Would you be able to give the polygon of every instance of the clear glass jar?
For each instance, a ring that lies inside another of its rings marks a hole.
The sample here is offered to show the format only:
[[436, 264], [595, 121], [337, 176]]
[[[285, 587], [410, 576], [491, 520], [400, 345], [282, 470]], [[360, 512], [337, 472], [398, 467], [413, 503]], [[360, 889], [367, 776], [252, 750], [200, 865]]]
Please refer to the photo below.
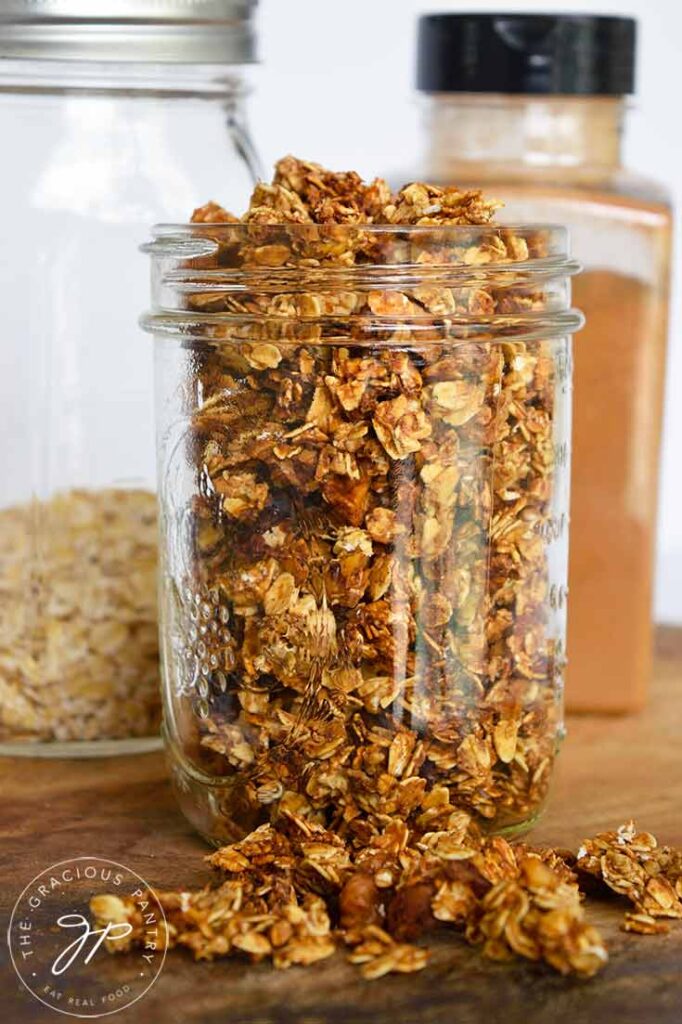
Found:
[[497, 219], [508, 223], [555, 221], [569, 227], [573, 252], [584, 268], [575, 285], [574, 299], [586, 317], [586, 329], [576, 350], [574, 381], [576, 398], [573, 423], [572, 534], [569, 575], [571, 598], [568, 635], [567, 706], [569, 710], [618, 712], [638, 710], [646, 702], [653, 661], [652, 603], [668, 317], [672, 215], [665, 189], [625, 168], [621, 160], [628, 103], [623, 95], [511, 95], [442, 92], [419, 97], [424, 145], [416, 176], [442, 184], [477, 185], [506, 202]]
[[0, 750], [4, 753], [87, 755], [157, 746], [160, 711], [156, 593], [157, 528], [156, 523], [152, 358], [141, 340], [137, 320], [147, 286], [143, 257], [135, 254], [150, 221], [177, 218], [225, 187], [246, 200], [257, 168], [245, 118], [245, 65], [254, 59], [248, 3], [228, 1], [187, 4], [100, 4], [84, 18], [83, 4], [64, 0], [56, 4], [10, 2], [0, 17], [0, 134], [11, 141], [11, 159], [5, 160], [0, 245], [0, 303], [5, 364], [0, 391], [6, 427], [0, 490]]
[[231, 841], [287, 809], [353, 835], [375, 830], [381, 816], [400, 817], [428, 831], [443, 828], [454, 807], [465, 808], [488, 830], [514, 832], [527, 828], [541, 811], [562, 726], [571, 359], [570, 336], [582, 320], [569, 304], [571, 263], [563, 228], [384, 227], [237, 224], [159, 227], [147, 249], [153, 257], [153, 307], [142, 323], [155, 336], [165, 734], [174, 783], [186, 817], [212, 842]]

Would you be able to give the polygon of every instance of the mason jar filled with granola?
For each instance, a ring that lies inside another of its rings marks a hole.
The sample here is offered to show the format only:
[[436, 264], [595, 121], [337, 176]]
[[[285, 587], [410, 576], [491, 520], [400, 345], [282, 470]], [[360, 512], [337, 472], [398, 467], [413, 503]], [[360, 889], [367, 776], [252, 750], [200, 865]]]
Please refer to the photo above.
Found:
[[528, 828], [542, 809], [562, 728], [570, 401], [570, 337], [582, 320], [570, 306], [569, 278], [575, 271], [562, 227], [496, 227], [495, 204], [478, 193], [413, 184], [392, 195], [387, 186], [285, 157], [272, 184], [257, 186], [246, 216], [199, 209], [192, 224], [158, 227], [147, 247], [153, 261], [153, 307], [142, 323], [155, 336], [161, 548], [165, 736], [174, 780], [185, 814], [210, 841], [235, 840], [256, 826], [293, 816], [320, 824], [349, 843], [365, 843], [393, 821], [408, 828], [411, 841], [447, 844], [463, 819], [485, 830], [512, 833]]
[[257, 173], [246, 121], [247, 69], [254, 59], [253, 0], [114, 0], [87, 4], [73, 0], [9, 0], [0, 10], [0, 128], [3, 139], [11, 139], [11, 157], [3, 161], [0, 303], [4, 362], [0, 393], [4, 425], [0, 487], [0, 752], [19, 754], [104, 754], [159, 745], [160, 698], [156, 586], [157, 545], [152, 358], [136, 324], [146, 291], [145, 260], [135, 252], [153, 221], [178, 219], [205, 195], [227, 186], [247, 198]]

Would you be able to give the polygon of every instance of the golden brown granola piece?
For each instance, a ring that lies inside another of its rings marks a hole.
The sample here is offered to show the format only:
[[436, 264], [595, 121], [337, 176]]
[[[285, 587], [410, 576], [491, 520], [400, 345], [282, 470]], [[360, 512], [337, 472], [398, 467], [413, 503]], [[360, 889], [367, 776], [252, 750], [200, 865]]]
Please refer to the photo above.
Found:
[[570, 850], [556, 847], [542, 847], [524, 842], [515, 842], [513, 848], [516, 860], [528, 856], [537, 856], [546, 864], [566, 883], [578, 884], [578, 875], [575, 869], [576, 857]]
[[670, 931], [670, 925], [664, 921], [655, 918], [647, 914], [641, 913], [626, 912], [621, 926], [624, 931], [641, 935], [666, 934]]
[[629, 821], [616, 830], [599, 833], [592, 839], [585, 840], [578, 853], [577, 868], [599, 879], [615, 892], [628, 898], [638, 913], [655, 918], [682, 918], [682, 885], [680, 881], [680, 853], [667, 847], [660, 847], [656, 838], [651, 833], [637, 831], [634, 821]]
[[209, 201], [201, 207], [195, 209], [190, 219], [192, 223], [207, 223], [211, 224], [220, 223], [239, 223], [239, 218], [230, 213], [214, 201]]
[[310, 223], [312, 219], [310, 213], [301, 199], [295, 192], [278, 182], [271, 184], [259, 182], [255, 188], [250, 201], [249, 209], [242, 219], [246, 223], [270, 224], [287, 223]]
[[229, 517], [239, 520], [246, 520], [254, 518], [262, 511], [268, 499], [269, 489], [267, 483], [259, 482], [254, 474], [249, 472], [237, 473], [229, 471], [223, 471], [221, 475], [213, 480], [213, 487], [215, 492], [220, 498], [222, 509]]
[[122, 953], [127, 952], [136, 945], [144, 941], [144, 921], [142, 912], [132, 897], [109, 894], [100, 894], [91, 898], [89, 908], [95, 925], [128, 925], [130, 930], [127, 937], [118, 929], [118, 937], [104, 939], [105, 949], [112, 953], [117, 952]]
[[483, 953], [492, 959], [503, 960], [514, 954], [533, 960], [544, 960], [562, 974], [572, 973], [590, 978], [605, 966], [608, 956], [599, 932], [586, 922], [577, 887], [566, 883], [539, 858], [531, 856], [521, 860], [518, 878], [500, 881], [483, 897], [478, 914], [467, 927], [466, 936], [471, 943], [483, 943]]
[[290, 155], [279, 160], [276, 165], [274, 181], [276, 186], [285, 188], [298, 196], [302, 205], [309, 211], [311, 219], [318, 223], [368, 223], [381, 219], [385, 206], [390, 202], [391, 194], [386, 182], [377, 178], [367, 186], [356, 172], [332, 172], [315, 163], [299, 160]]
[[349, 963], [361, 966], [361, 975], [368, 980], [375, 980], [389, 973], [412, 973], [423, 969], [427, 964], [429, 955], [427, 950], [405, 943], [396, 942], [390, 935], [378, 926], [369, 926], [363, 931], [362, 939], [348, 956]]
[[436, 225], [440, 224], [457, 225], [477, 225], [489, 223], [495, 212], [502, 205], [499, 201], [486, 199], [480, 190], [463, 191], [455, 187], [443, 188], [416, 182], [406, 185], [399, 192], [391, 204], [383, 210], [386, 223], [400, 224]]
[[264, 824], [238, 842], [221, 848], [206, 857], [207, 862], [212, 866], [231, 874], [239, 874], [251, 870], [290, 870], [294, 864], [290, 842], [285, 836], [268, 824]]
[[378, 403], [372, 421], [376, 435], [391, 459], [402, 459], [422, 449], [421, 441], [432, 434], [432, 427], [420, 403], [415, 399], [401, 395], [397, 398]]

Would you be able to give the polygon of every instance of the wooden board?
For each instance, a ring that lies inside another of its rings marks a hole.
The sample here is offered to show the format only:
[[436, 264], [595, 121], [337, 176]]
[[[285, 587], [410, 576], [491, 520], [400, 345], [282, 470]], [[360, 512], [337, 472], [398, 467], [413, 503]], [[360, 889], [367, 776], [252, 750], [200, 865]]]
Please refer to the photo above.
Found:
[[[619, 930], [624, 905], [616, 897], [591, 906], [591, 918], [606, 935], [612, 960], [604, 973], [590, 982], [567, 980], [534, 964], [497, 965], [485, 961], [455, 936], [431, 944], [435, 951], [431, 965], [420, 974], [363, 982], [341, 955], [310, 968], [276, 972], [266, 965], [248, 966], [236, 961], [195, 964], [184, 952], [170, 952], [161, 976], [151, 990], [119, 1018], [126, 1024], [351, 1024], [369, 1022], [448, 1024], [570, 1024], [682, 1024], [682, 921], [666, 936], [637, 937]], [[2, 796], [0, 905], [5, 921], [20, 891], [39, 871], [63, 859], [81, 855], [98, 855], [125, 863], [158, 888], [199, 885], [212, 877], [201, 862], [206, 849], [177, 812], [159, 753], [90, 761], [0, 759]], [[569, 735], [559, 760], [551, 804], [532, 839], [573, 847], [593, 831], [616, 826], [631, 816], [668, 843], [682, 845], [682, 631], [664, 630], [659, 635], [657, 666], [651, 706], [638, 716], [615, 718], [588, 716], [569, 719]], [[36, 1001], [19, 985], [2, 939], [2, 1024], [57, 1021], [59, 1017]]]

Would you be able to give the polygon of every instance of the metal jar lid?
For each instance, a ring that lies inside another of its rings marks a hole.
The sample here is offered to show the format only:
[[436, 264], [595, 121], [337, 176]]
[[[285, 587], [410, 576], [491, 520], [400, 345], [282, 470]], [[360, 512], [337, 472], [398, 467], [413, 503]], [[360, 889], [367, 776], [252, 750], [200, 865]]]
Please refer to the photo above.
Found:
[[230, 64], [251, 63], [256, 60], [256, 40], [253, 18], [257, 0], [0, 0], [0, 58], [123, 62], [209, 64]]

